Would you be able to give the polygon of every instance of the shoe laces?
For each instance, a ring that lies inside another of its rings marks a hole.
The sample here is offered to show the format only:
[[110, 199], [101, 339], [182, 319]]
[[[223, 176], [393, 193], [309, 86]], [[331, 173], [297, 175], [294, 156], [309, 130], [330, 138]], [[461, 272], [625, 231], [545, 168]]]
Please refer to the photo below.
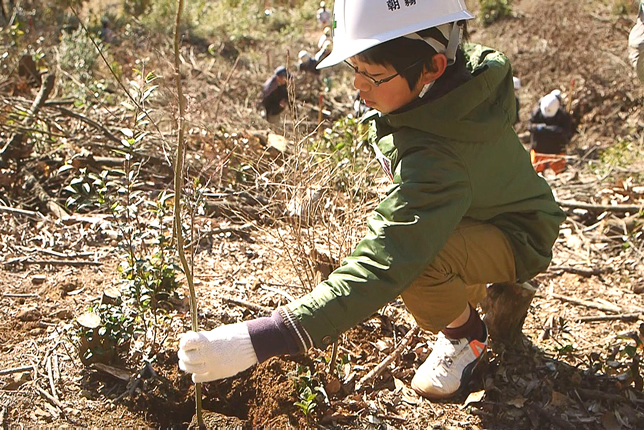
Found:
[[431, 362], [435, 365], [442, 365], [448, 368], [454, 363], [452, 357], [458, 354], [457, 348], [460, 346], [460, 341], [447, 338], [443, 333], [439, 333], [438, 337], [434, 345], [430, 358]]

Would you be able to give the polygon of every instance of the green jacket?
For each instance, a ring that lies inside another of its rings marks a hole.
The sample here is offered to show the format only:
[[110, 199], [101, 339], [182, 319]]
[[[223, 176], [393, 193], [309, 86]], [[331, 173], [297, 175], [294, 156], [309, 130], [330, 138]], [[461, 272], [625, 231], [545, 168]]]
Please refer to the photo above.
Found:
[[547, 268], [552, 256], [552, 248], [565, 215], [555, 201], [547, 182], [534, 172], [529, 155], [520, 142], [512, 126], [516, 115], [511, 66], [504, 54], [476, 45], [466, 45], [465, 54], [473, 78], [442, 97], [405, 112], [380, 116], [372, 124], [373, 133], [382, 152], [390, 159], [394, 178], [385, 198], [368, 219], [369, 233], [333, 273], [310, 293], [287, 306], [301, 327], [305, 328], [316, 347], [326, 347], [344, 331], [358, 324], [401, 293], [416, 279], [438, 254], [457, 225], [465, 217], [490, 222], [506, 234], [514, 253], [518, 280], [527, 280]]

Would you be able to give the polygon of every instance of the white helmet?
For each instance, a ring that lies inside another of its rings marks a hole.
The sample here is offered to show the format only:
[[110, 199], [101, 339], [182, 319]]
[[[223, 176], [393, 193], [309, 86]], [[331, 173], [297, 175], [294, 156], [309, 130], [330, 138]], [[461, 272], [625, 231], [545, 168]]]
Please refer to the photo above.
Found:
[[307, 60], [310, 58], [310, 54], [305, 50], [301, 50], [298, 55], [299, 60]]
[[540, 110], [542, 114], [545, 118], [551, 118], [555, 116], [561, 105], [560, 94], [562, 93], [558, 90], [554, 90], [549, 94], [543, 97], [540, 101]]
[[[336, 0], [334, 7], [333, 26], [334, 50], [317, 68], [323, 68], [335, 65], [346, 59], [384, 42], [400, 37], [413, 34], [421, 30], [469, 19], [475, 18], [467, 9], [464, 0], [425, 0], [418, 2], [407, 2], [400, 0], [393, 1], [381, 0]], [[458, 33], [452, 38], [458, 26], [453, 26], [449, 40], [451, 44], [447, 49], [448, 53], [452, 47], [455, 53], [458, 44]]]
[[513, 77], [513, 80], [514, 90], [519, 90], [521, 87], [521, 80], [517, 77]]

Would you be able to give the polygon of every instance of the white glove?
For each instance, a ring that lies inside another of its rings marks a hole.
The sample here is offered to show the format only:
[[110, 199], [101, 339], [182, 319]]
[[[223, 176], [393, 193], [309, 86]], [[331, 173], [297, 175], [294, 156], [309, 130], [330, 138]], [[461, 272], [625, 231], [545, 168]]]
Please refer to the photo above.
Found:
[[211, 331], [204, 331], [196, 332], [190, 331], [183, 334], [180, 340], [178, 355], [180, 369], [193, 374], [192, 378], [195, 383], [205, 382], [230, 377], [250, 367], [258, 362], [245, 322], [229, 325], [223, 325]]

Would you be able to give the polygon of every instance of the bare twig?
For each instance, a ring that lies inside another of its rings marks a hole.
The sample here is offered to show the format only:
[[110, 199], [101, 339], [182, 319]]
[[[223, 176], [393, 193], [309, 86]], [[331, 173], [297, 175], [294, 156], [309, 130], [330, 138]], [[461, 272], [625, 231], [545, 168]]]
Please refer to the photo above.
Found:
[[266, 314], [270, 314], [271, 310], [269, 308], [236, 298], [226, 296], [222, 296], [222, 301], [245, 307], [254, 311]]
[[218, 116], [219, 109], [224, 92], [230, 79], [231, 78], [234, 71], [235, 70], [240, 58], [238, 55], [231, 69], [230, 70], [228, 75], [221, 89], [221, 91], [217, 100], [214, 111], [214, 117], [212, 117], [216, 120]]
[[59, 364], [58, 355], [55, 351], [53, 354], [53, 359], [52, 363], [53, 367], [53, 372], [54, 380], [60, 380], [60, 369]]
[[328, 364], [327, 371], [328, 374], [335, 376], [336, 370], [335, 363], [337, 359], [337, 355], [339, 347], [338, 340], [337, 340], [333, 343], [332, 348], [332, 352], [331, 357]]
[[[26, 118], [22, 121], [21, 126], [28, 127], [34, 121], [34, 117], [48, 97], [53, 89], [55, 80], [55, 75], [51, 73], [47, 75], [47, 76], [41, 88], [39, 93], [33, 102]], [[22, 133], [15, 133], [8, 141], [0, 151], [0, 166], [5, 165], [7, 161], [5, 157], [10, 154], [15, 147], [21, 145], [25, 135]]]
[[3, 293], [2, 296], [4, 298], [36, 298], [40, 296], [38, 294], [30, 293], [25, 294], [11, 293]]
[[627, 397], [616, 394], [607, 393], [602, 391], [590, 389], [579, 388], [575, 388], [575, 392], [576, 391], [583, 397], [587, 399], [593, 399], [606, 400], [617, 401], [622, 402], [627, 400]]
[[386, 414], [377, 414], [376, 417], [380, 419], [392, 420], [394, 421], [403, 422], [407, 422], [407, 420], [406, 418], [394, 415]]
[[584, 300], [553, 293], [546, 295], [541, 294], [537, 293], [535, 297], [546, 298], [551, 297], [563, 301], [582, 306], [586, 307], [619, 314], [623, 313], [623, 309], [617, 306], [611, 305], [606, 305]]
[[610, 271], [611, 269], [607, 267], [592, 269], [581, 269], [572, 267], [564, 266], [551, 266], [548, 268], [548, 272], [566, 272], [575, 274], [586, 277], [596, 276]]
[[103, 132], [106, 137], [112, 141], [121, 144], [121, 139], [120, 139], [103, 126], [97, 122], [85, 116], [78, 113], [72, 111], [61, 106], [53, 106], [57, 109], [63, 114], [70, 117], [78, 119]]
[[30, 264], [53, 265], [60, 265], [81, 266], [99, 266], [103, 263], [94, 261], [74, 260], [30, 260], [28, 259], [21, 262], [21, 263], [26, 265]]
[[52, 368], [52, 362], [51, 357], [50, 355], [47, 359], [46, 366], [48, 377], [53, 398], [57, 400], [59, 400], [57, 395], [56, 393], [53, 375]]
[[37, 217], [41, 218], [45, 217], [39, 212], [37, 212], [20, 209], [8, 207], [9, 206], [1, 206], [0, 204], [0, 212], [5, 212], [24, 215]]
[[41, 203], [54, 215], [59, 218], [69, 215], [65, 209], [61, 206], [52, 198], [49, 195], [44, 189], [40, 183], [36, 178], [31, 172], [27, 171], [25, 174], [25, 183], [31, 188], [33, 192]]
[[17, 247], [25, 252], [29, 252], [31, 253], [35, 252], [39, 252], [43, 253], [57, 257], [64, 258], [73, 258], [94, 256], [96, 254], [93, 252], [86, 252], [78, 253], [74, 252], [70, 253], [65, 253], [52, 250], [44, 248], [35, 248]]
[[412, 341], [420, 329], [416, 325], [405, 335], [398, 346], [392, 351], [390, 355], [386, 358], [366, 375], [357, 382], [356, 391], [361, 390], [365, 385], [368, 382], [379, 375], [387, 367], [396, 359], [397, 359], [404, 350]]
[[637, 213], [643, 209], [643, 205], [605, 205], [591, 204], [582, 202], [572, 201], [556, 201], [560, 206], [570, 208], [575, 208], [591, 210], [609, 211], [616, 212], [626, 212]]
[[30, 365], [28, 366], [24, 366], [15, 368], [0, 370], [0, 376], [16, 373], [33, 370], [35, 366]]
[[34, 387], [38, 393], [42, 395], [44, 397], [51, 403], [55, 406], [60, 409], [60, 410], [64, 415], [64, 407], [60, 401], [44, 390], [35, 384]]
[[203, 236], [207, 236], [219, 234], [221, 233], [232, 232], [236, 233], [241, 232], [245, 232], [254, 228], [257, 226], [251, 222], [238, 226], [221, 227], [208, 231], [202, 233]]
[[[186, 258], [185, 254], [182, 227], [181, 211], [182, 207], [181, 202], [183, 183], [184, 153], [184, 141], [185, 123], [184, 119], [185, 111], [185, 100], [183, 95], [180, 68], [179, 46], [180, 42], [180, 26], [182, 13], [184, 4], [183, 0], [177, 0], [177, 6], [176, 19], [174, 33], [174, 68], [179, 109], [176, 159], [174, 167], [174, 193], [175, 197], [174, 212], [174, 230], [179, 258], [184, 271], [189, 288], [190, 296], [191, 324], [193, 331], [198, 332], [198, 315], [196, 293], [194, 286], [194, 275]], [[202, 413], [202, 385], [199, 383], [195, 383], [195, 396], [196, 418], [199, 428], [205, 428]]]
[[641, 314], [639, 313], [628, 313], [624, 314], [610, 315], [597, 316], [593, 316], [581, 317], [577, 318], [577, 321], [582, 322], [608, 321], [617, 320], [631, 320], [639, 318]]

